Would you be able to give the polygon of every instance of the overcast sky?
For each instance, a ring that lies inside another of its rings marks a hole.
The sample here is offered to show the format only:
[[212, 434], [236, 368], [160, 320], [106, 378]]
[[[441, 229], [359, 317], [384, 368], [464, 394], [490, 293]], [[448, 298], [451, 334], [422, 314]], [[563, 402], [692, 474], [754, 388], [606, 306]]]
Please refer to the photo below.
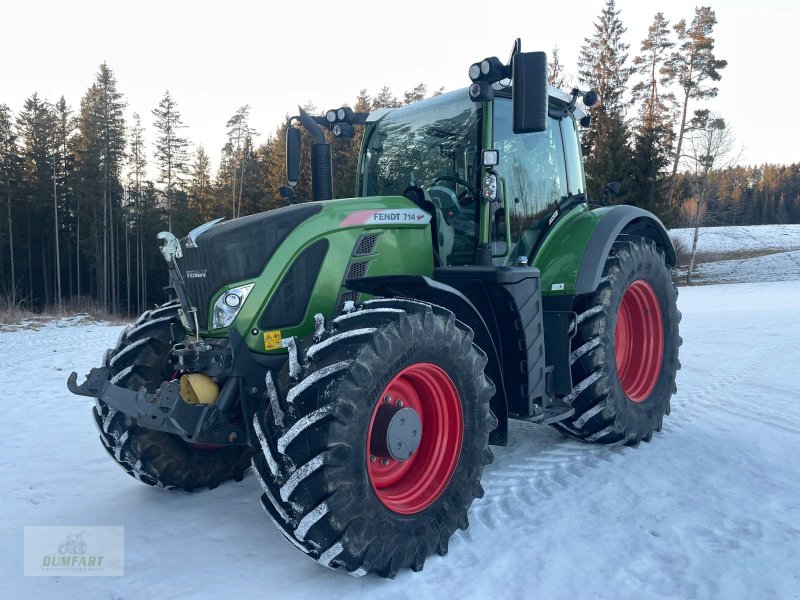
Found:
[[[232, 0], [220, 1], [54, 2], [49, 0], [34, 2], [15, 1], [4, 4], [0, 31], [0, 100], [17, 112], [33, 91], [53, 102], [63, 94], [76, 111], [101, 62], [108, 62], [128, 103], [127, 115], [139, 111], [152, 143], [152, 111], [168, 88], [179, 105], [191, 143], [204, 145], [216, 166], [225, 138], [225, 122], [241, 104], [251, 105], [252, 125], [264, 139], [298, 105], [312, 100], [321, 110], [352, 103], [360, 87], [374, 93], [387, 84], [398, 96], [420, 82], [450, 90], [468, 85], [468, 64], [494, 54], [506, 61], [514, 38], [521, 36], [524, 50], [550, 50], [557, 44], [567, 71], [575, 75], [578, 50], [604, 4], [604, 0], [579, 0], [568, 3], [499, 0], [440, 2], [430, 0], [246, 3]], [[799, 127], [791, 109], [800, 94], [796, 53], [800, 8], [798, 0], [717, 0], [711, 4], [718, 16], [716, 54], [730, 63], [722, 73], [719, 97], [702, 105], [720, 113], [731, 122], [738, 144], [744, 147], [741, 163], [800, 162]], [[672, 24], [683, 18], [690, 22], [696, 3], [688, 0], [617, 0], [632, 52], [638, 49], [656, 12], [662, 11]]]

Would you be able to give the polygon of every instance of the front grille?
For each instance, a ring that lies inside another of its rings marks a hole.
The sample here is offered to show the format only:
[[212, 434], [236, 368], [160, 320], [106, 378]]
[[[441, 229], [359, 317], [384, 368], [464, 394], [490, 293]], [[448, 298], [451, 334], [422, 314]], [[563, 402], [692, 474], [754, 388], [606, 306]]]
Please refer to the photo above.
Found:
[[269, 259], [295, 227], [308, 218], [318, 213], [322, 207], [318, 202], [290, 206], [240, 218], [217, 224], [198, 236], [196, 249], [183, 242], [183, 257], [177, 261], [182, 272], [187, 292], [198, 310], [198, 319], [202, 330], [209, 327], [209, 305], [214, 294], [225, 285], [254, 278], [261, 274]]

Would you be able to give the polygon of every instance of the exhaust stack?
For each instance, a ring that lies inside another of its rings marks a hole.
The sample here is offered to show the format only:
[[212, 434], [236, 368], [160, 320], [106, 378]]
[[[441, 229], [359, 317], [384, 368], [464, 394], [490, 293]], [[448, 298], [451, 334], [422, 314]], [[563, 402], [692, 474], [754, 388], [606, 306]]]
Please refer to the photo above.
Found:
[[312, 200], [328, 200], [333, 198], [332, 173], [332, 161], [331, 148], [326, 139], [322, 129], [307, 112], [300, 108], [300, 118], [302, 126], [312, 135], [314, 142], [311, 147]]

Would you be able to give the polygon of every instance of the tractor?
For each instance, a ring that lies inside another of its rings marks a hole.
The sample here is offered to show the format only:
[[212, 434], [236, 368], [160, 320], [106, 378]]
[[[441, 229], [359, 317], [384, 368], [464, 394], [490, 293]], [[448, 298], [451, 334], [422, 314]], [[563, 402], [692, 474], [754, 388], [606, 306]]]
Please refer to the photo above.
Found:
[[[287, 185], [281, 190], [286, 206], [258, 214], [203, 224], [180, 240], [168, 232], [159, 234], [174, 299], [139, 316], [80, 385], [74, 372], [67, 382], [71, 392], [97, 399], [92, 413], [106, 451], [129, 475], [152, 487], [190, 491], [241, 480], [251, 468], [263, 491], [260, 502], [286, 540], [322, 565], [358, 576], [371, 572], [391, 578], [407, 566], [418, 572], [431, 554], [445, 555], [454, 531], [467, 528], [470, 505], [484, 494], [481, 475], [494, 456], [489, 446], [507, 444], [509, 418], [548, 425], [571, 437], [598, 444], [635, 446], [659, 432], [676, 388], [680, 319], [671, 272], [677, 257], [663, 224], [645, 209], [588, 199], [578, 130], [591, 122], [587, 110], [600, 101], [593, 91], [563, 92], [547, 86], [547, 55], [522, 51], [518, 39], [507, 64], [493, 56], [469, 66], [470, 87], [405, 106], [360, 114], [345, 106], [314, 117], [301, 110], [287, 131]], [[364, 128], [354, 198], [332, 199], [331, 135], [352, 139], [357, 127]], [[301, 165], [301, 129], [314, 141], [310, 148], [312, 200], [300, 201], [295, 191]]]

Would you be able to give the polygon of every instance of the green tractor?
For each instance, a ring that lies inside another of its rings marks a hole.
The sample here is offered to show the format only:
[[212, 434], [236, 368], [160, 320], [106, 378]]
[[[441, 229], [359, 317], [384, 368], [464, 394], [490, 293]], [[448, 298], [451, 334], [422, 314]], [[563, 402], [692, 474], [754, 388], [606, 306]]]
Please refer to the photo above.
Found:
[[[94, 416], [105, 450], [129, 475], [153, 487], [191, 491], [242, 479], [250, 466], [263, 490], [262, 505], [282, 534], [297, 548], [327, 567], [392, 577], [404, 566], [419, 571], [430, 554], [445, 554], [456, 528], [467, 529], [470, 504], [482, 496], [481, 475], [494, 456], [488, 446], [506, 444], [509, 418], [550, 425], [569, 436], [589, 442], [635, 446], [659, 431], [676, 387], [680, 318], [670, 272], [676, 255], [662, 223], [649, 212], [630, 206], [596, 206], [587, 199], [577, 125], [590, 123], [583, 108], [599, 101], [594, 92], [548, 90], [546, 55], [521, 52], [517, 40], [508, 65], [493, 57], [470, 66], [471, 87], [399, 108], [355, 115], [347, 106], [315, 118], [301, 111], [287, 134], [287, 207], [200, 226], [180, 241], [168, 232], [159, 235], [176, 299], [139, 317], [80, 386], [74, 372], [67, 383], [73, 393], [96, 398]], [[332, 200], [331, 151], [323, 131], [352, 138], [357, 124], [364, 127], [355, 198]], [[293, 186], [299, 179], [301, 126], [311, 134], [312, 202], [295, 202]]]

